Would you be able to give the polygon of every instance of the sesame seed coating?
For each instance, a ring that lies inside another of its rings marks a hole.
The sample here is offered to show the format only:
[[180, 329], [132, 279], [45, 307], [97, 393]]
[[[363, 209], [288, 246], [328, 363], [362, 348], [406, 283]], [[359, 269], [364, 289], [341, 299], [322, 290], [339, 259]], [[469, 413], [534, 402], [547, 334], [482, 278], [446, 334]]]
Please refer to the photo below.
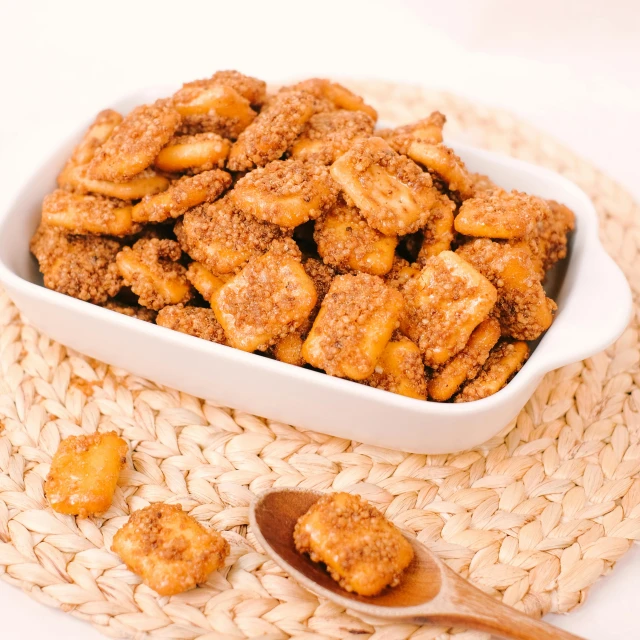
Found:
[[554, 200], [548, 200], [552, 215], [543, 220], [543, 229], [539, 230], [539, 234], [544, 240], [547, 246], [546, 247], [544, 263], [546, 271], [550, 268], [558, 261], [565, 258], [567, 254], [567, 234], [575, 229], [575, 223], [576, 221], [574, 212], [567, 206]]
[[306, 338], [319, 312], [322, 302], [329, 290], [332, 282], [336, 275], [336, 271], [330, 266], [314, 258], [303, 256], [302, 260], [303, 268], [313, 283], [315, 288], [317, 297], [316, 304], [307, 318], [296, 331], [304, 338]]
[[285, 91], [277, 94], [263, 109], [253, 122], [241, 133], [231, 149], [228, 161], [228, 168], [233, 171], [241, 171], [250, 169], [256, 166], [265, 166], [268, 162], [280, 158], [302, 131], [305, 125], [314, 113], [314, 98], [307, 93], [299, 91]]
[[374, 123], [370, 116], [363, 112], [358, 111], [338, 110], [336, 111], [319, 113], [311, 117], [300, 135], [289, 149], [289, 154], [295, 159], [329, 165], [349, 149], [355, 140], [373, 135]]
[[375, 595], [388, 586], [395, 586], [399, 583], [402, 572], [411, 563], [414, 554], [411, 545], [396, 527], [375, 508], [359, 496], [342, 492], [324, 495], [297, 521], [294, 531], [294, 542], [298, 552], [308, 554], [313, 561], [325, 563], [330, 574], [345, 590], [368, 596]]
[[104, 303], [108, 298], [116, 295], [122, 286], [122, 280], [118, 272], [115, 261], [117, 253], [120, 249], [120, 243], [111, 238], [104, 237], [72, 235], [61, 229], [41, 224], [31, 240], [30, 248], [39, 263], [40, 270], [43, 274], [45, 287], [76, 298], [98, 304]]
[[281, 93], [296, 91], [304, 92], [311, 98], [314, 114], [332, 112], [337, 110], [336, 105], [332, 101], [318, 93], [311, 91], [307, 91], [303, 88], [298, 88], [297, 85], [284, 86], [275, 94], [268, 95], [262, 109], [263, 110], [268, 107], [275, 97]]
[[237, 210], [227, 196], [213, 203], [203, 205], [187, 211], [182, 220], [176, 224], [175, 233], [182, 248], [193, 259], [203, 264], [216, 275], [234, 272], [241, 267], [253, 256], [265, 252], [274, 240], [281, 237], [285, 234], [278, 226], [258, 220]]
[[336, 274], [335, 270], [331, 267], [316, 259], [311, 257], [303, 256], [302, 263], [305, 271], [313, 282], [317, 293], [317, 308], [319, 308], [324, 298], [328, 292], [332, 282]]
[[273, 161], [263, 167], [253, 170], [239, 180], [230, 194], [230, 199], [238, 209], [261, 220], [290, 228], [296, 227], [311, 219], [315, 219], [334, 205], [338, 195], [338, 188], [325, 166], [291, 159]]
[[174, 330], [206, 340], [222, 344], [226, 343], [225, 333], [216, 318], [213, 310], [209, 308], [192, 307], [179, 304], [165, 306], [158, 312], [156, 324]]
[[129, 113], [107, 141], [100, 147], [88, 166], [89, 177], [99, 180], [118, 181], [127, 180], [151, 165], [161, 149], [172, 138], [180, 123], [181, 116], [171, 105], [169, 101], [160, 100], [152, 105], [144, 105], [137, 107]]

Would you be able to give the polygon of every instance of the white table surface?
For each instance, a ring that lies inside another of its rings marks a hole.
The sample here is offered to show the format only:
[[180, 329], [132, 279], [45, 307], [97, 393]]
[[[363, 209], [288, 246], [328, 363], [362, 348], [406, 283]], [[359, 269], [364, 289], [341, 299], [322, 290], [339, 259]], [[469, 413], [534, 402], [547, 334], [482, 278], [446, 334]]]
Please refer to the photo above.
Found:
[[[640, 198], [640, 38], [640, 4], [634, 0], [538, 0], [534, 3], [508, 0], [360, 1], [339, 0], [303, 1], [184, 2], [117, 0], [105, 2], [0, 0], [0, 206], [6, 206], [16, 185], [26, 178], [30, 167], [42, 160], [42, 153], [115, 98], [144, 85], [171, 84], [207, 76], [217, 69], [234, 68], [270, 80], [317, 75], [392, 79], [421, 83], [465, 95], [483, 103], [509, 109], [561, 140], [613, 176]], [[612, 574], [596, 583], [585, 606], [569, 616], [550, 616], [550, 622], [591, 639], [608, 640], [639, 638], [640, 548], [634, 547], [616, 567]], [[0, 581], [1, 638], [9, 640], [91, 640], [103, 637], [86, 624], [32, 602], [26, 595]], [[189, 14], [181, 15], [181, 7], [188, 7]]]

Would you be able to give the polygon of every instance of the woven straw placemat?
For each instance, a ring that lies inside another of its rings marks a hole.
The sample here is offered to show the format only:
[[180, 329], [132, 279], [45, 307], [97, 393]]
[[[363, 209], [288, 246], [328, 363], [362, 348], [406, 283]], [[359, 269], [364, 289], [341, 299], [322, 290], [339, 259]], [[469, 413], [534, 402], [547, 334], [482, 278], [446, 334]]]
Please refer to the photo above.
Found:
[[[590, 586], [610, 569], [640, 535], [640, 379], [637, 311], [625, 335], [604, 353], [549, 374], [515, 422], [484, 445], [463, 453], [427, 456], [391, 451], [301, 430], [214, 405], [152, 383], [77, 354], [48, 339], [23, 320], [4, 293], [0, 297], [0, 479], [0, 572], [4, 580], [30, 593], [34, 599], [87, 620], [109, 636], [133, 638], [341, 638], [354, 637], [396, 640], [407, 638], [481, 638], [485, 635], [364, 620], [303, 590], [262, 554], [247, 526], [251, 496], [274, 485], [358, 491], [481, 588], [533, 616], [570, 611], [583, 602]], [[639, 287], [640, 211], [626, 192], [583, 159], [508, 114], [475, 105], [451, 95], [384, 83], [351, 83], [391, 122], [410, 122], [436, 108], [448, 115], [447, 135], [556, 169], [590, 194], [600, 214], [603, 240], [630, 280], [635, 293]], [[233, 549], [225, 569], [199, 588], [174, 597], [160, 597], [142, 584], [109, 550], [114, 534], [134, 511], [154, 501], [178, 502], [200, 521], [223, 532]], [[131, 454], [110, 509], [102, 518], [79, 519], [57, 515], [47, 505], [42, 488], [52, 455], [63, 437], [113, 428], [131, 443]]]

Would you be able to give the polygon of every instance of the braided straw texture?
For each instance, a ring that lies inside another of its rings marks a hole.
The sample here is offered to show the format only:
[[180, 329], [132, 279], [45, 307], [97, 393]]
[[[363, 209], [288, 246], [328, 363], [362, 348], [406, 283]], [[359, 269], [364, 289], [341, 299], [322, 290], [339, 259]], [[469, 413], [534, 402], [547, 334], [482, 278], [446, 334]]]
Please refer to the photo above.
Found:
[[[6, 581], [30, 593], [34, 599], [87, 620], [108, 636], [131, 638], [345, 638], [406, 639], [487, 638], [482, 634], [361, 619], [303, 590], [262, 554], [247, 526], [251, 496], [274, 485], [360, 492], [396, 523], [436, 551], [449, 565], [486, 591], [533, 616], [570, 611], [582, 603], [591, 585], [610, 569], [640, 535], [640, 380], [637, 312], [625, 335], [606, 352], [547, 375], [532, 399], [511, 426], [479, 448], [451, 455], [408, 455], [297, 429], [201, 401], [74, 353], [42, 335], [22, 319], [6, 295], [0, 294], [0, 511], [0, 573]], [[448, 136], [550, 167], [572, 179], [592, 197], [600, 214], [603, 239], [638, 292], [639, 208], [622, 188], [562, 146], [507, 114], [472, 104], [451, 95], [384, 83], [352, 83], [388, 122], [409, 122], [437, 108], [448, 115]], [[205, 585], [176, 597], [159, 597], [124, 567], [110, 549], [112, 538], [132, 512], [156, 501], [179, 503], [200, 521], [223, 532], [233, 548], [224, 571], [213, 574]], [[78, 519], [53, 513], [42, 491], [52, 455], [64, 436], [114, 429], [130, 442], [131, 453], [110, 509], [102, 518]]]

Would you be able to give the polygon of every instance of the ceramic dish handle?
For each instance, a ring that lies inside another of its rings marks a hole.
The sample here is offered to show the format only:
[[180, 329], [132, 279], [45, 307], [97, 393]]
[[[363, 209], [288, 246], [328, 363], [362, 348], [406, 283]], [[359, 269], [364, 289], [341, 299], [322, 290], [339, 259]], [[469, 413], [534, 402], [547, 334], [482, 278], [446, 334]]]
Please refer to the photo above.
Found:
[[549, 349], [549, 355], [543, 361], [546, 372], [589, 357], [606, 349], [624, 332], [630, 320], [632, 312], [632, 297], [630, 287], [624, 274], [615, 262], [598, 242], [587, 255], [588, 259], [573, 275], [581, 281], [570, 289], [575, 299], [557, 314], [555, 323], [564, 325], [561, 331], [559, 325], [557, 334], [562, 336], [562, 342], [554, 340], [544, 346]]

